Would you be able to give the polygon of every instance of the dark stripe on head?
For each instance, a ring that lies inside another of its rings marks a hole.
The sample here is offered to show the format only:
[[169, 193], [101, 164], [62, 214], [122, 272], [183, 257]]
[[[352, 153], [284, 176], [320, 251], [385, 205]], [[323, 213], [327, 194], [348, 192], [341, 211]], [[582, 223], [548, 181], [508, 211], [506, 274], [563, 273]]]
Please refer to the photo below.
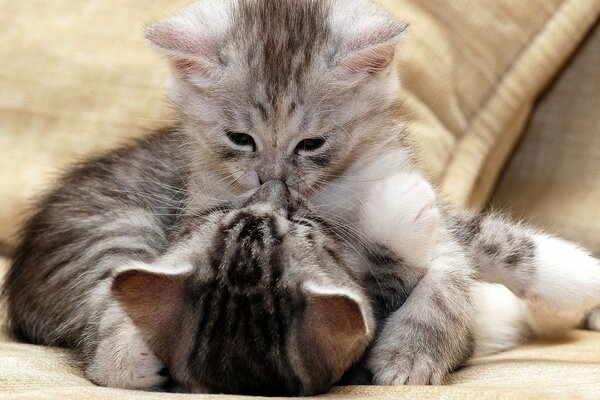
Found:
[[234, 18], [235, 29], [232, 34], [241, 42], [248, 42], [248, 32], [258, 32], [259, 34], [251, 44], [253, 55], [248, 58], [252, 81], [265, 83], [266, 96], [273, 109], [277, 109], [279, 95], [293, 84], [297, 87], [302, 87], [304, 75], [316, 54], [323, 48], [330, 35], [330, 31], [327, 15], [327, 2], [317, 1], [274, 0], [240, 0]]
[[286, 288], [279, 283], [285, 267], [285, 259], [282, 247], [282, 239], [273, 217], [249, 212], [241, 212], [215, 235], [211, 248], [210, 265], [215, 274], [211, 283], [194, 291], [205, 293], [199, 298], [197, 335], [188, 364], [192, 376], [196, 376], [210, 391], [241, 394], [279, 395], [297, 393], [300, 387], [300, 380], [295, 375], [288, 359], [287, 348], [288, 329], [292, 324], [292, 316], [301, 314], [302, 302], [294, 299]]
[[269, 117], [269, 114], [267, 109], [265, 105], [258, 101], [256, 101], [254, 105], [254, 107], [258, 110], [261, 117], [263, 121], [267, 121]]
[[366, 249], [366, 256], [368, 261], [373, 265], [377, 267], [400, 267], [404, 262], [395, 254], [390, 250], [384, 246], [372, 245], [370, 249]]

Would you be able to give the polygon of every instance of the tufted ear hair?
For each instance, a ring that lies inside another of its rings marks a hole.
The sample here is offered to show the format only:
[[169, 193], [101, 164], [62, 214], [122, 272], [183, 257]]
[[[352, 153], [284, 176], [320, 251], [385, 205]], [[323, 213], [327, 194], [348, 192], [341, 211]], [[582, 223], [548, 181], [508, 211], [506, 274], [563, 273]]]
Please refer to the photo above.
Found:
[[341, 36], [341, 50], [334, 67], [335, 74], [341, 78], [351, 79], [362, 78], [377, 74], [391, 65], [395, 57], [397, 47], [408, 25], [404, 22], [395, 18], [380, 6], [373, 3], [337, 0], [334, 4], [332, 25], [335, 32], [339, 32]]
[[210, 79], [217, 76], [221, 68], [218, 61], [219, 53], [222, 47], [229, 20], [227, 8], [229, 1], [213, 1], [201, 0], [189, 6], [177, 14], [149, 25], [146, 29], [145, 38], [155, 46], [168, 55], [174, 72], [184, 77], [191, 77], [196, 76], [201, 79]]

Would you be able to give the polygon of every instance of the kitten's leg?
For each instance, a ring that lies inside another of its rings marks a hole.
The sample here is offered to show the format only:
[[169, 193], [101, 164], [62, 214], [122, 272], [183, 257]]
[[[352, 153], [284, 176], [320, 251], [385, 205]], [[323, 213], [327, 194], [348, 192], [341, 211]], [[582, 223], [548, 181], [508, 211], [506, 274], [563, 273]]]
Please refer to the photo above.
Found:
[[117, 303], [113, 303], [103, 314], [94, 332], [88, 332], [89, 338], [88, 347], [84, 349], [86, 356], [85, 374], [91, 381], [102, 386], [125, 389], [140, 390], [158, 389], [165, 384], [168, 378], [162, 371], [164, 367], [161, 361], [157, 358], [141, 336], [138, 330], [129, 318]]
[[454, 232], [471, 254], [480, 280], [504, 285], [517, 296], [527, 301], [527, 322], [535, 335], [552, 335], [577, 326], [592, 309], [600, 304], [600, 262], [581, 248], [572, 243], [511, 223], [496, 215], [476, 216], [463, 213], [454, 213], [451, 217]]
[[492, 354], [507, 350], [523, 344], [533, 337], [546, 337], [559, 335], [570, 329], [579, 325], [582, 317], [581, 313], [560, 311], [543, 304], [537, 304], [518, 297], [503, 285], [492, 284], [480, 282], [475, 285], [473, 292], [473, 302], [475, 306], [475, 316], [473, 328], [473, 334], [475, 341], [474, 357]]
[[470, 329], [472, 321], [472, 309], [470, 294], [472, 280], [468, 261], [462, 256], [459, 246], [453, 243], [439, 242], [434, 251], [434, 258], [429, 270], [412, 292], [404, 305], [388, 318], [369, 356], [368, 364], [374, 375], [374, 383], [389, 385], [416, 384], [441, 384], [448, 372], [460, 366], [471, 354], [473, 344]]
[[522, 344], [532, 335], [526, 320], [526, 306], [524, 301], [518, 298], [504, 286], [500, 285], [479, 282], [474, 285], [473, 292], [473, 302], [475, 309], [475, 314], [473, 326], [474, 348], [474, 356], [480, 356], [492, 354], [507, 350]]
[[375, 186], [367, 199], [363, 215], [363, 228], [375, 242], [387, 245], [400, 257], [425, 270], [424, 276], [413, 290], [405, 304], [388, 318], [367, 359], [368, 365], [374, 375], [374, 383], [385, 385], [424, 384], [440, 384], [449, 371], [459, 366], [470, 356], [473, 343], [470, 332], [472, 313], [470, 294], [472, 283], [472, 273], [469, 262], [459, 244], [455, 242], [443, 226], [437, 227], [438, 214], [435, 208], [434, 192], [418, 174], [399, 174]]
[[[85, 372], [88, 378], [99, 385], [124, 389], [145, 390], [152, 390], [163, 389], [169, 378], [164, 365], [144, 339], [142, 334], [119, 303], [114, 298], [111, 291], [112, 279], [108, 283], [99, 287], [95, 297], [110, 299], [107, 307], [100, 318], [96, 323], [90, 324], [85, 334], [83, 353], [86, 365]], [[162, 255], [153, 262], [131, 261], [123, 264], [123, 268], [156, 271], [173, 274], [190, 271], [193, 267], [188, 261], [190, 254], [190, 243], [197, 243], [197, 238], [191, 237], [187, 241], [181, 240], [175, 243]], [[114, 269], [113, 276], [117, 273]]]

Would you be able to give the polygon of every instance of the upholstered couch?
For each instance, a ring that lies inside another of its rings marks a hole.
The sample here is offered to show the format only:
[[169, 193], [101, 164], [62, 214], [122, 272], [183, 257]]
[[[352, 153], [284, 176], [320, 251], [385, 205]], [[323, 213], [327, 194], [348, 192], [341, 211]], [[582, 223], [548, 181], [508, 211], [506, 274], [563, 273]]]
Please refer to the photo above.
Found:
[[[600, 50], [600, 0], [380, 0], [391, 11], [411, 24], [402, 49], [399, 70], [404, 83], [404, 104], [397, 115], [408, 123], [423, 165], [448, 201], [458, 206], [499, 208], [542, 227], [579, 241], [600, 253]], [[122, 0], [115, 2], [96, 0], [0, 0], [0, 271], [5, 271], [18, 228], [27, 214], [27, 201], [52, 183], [59, 171], [77, 158], [104, 150], [155, 127], [167, 125], [172, 117], [161, 85], [166, 75], [165, 63], [145, 46], [142, 37], [142, 25], [181, 7], [187, 0]], [[600, 398], [600, 333], [577, 331], [558, 341], [533, 343], [509, 352], [475, 360], [451, 376], [449, 387], [363, 387], [337, 388], [325, 397], [356, 399], [421, 398], [469, 399], [536, 398]], [[16, 343], [3, 328], [0, 332], [0, 398], [147, 399], [188, 398], [184, 395], [138, 393], [96, 387], [85, 379], [72, 354], [66, 350]]]

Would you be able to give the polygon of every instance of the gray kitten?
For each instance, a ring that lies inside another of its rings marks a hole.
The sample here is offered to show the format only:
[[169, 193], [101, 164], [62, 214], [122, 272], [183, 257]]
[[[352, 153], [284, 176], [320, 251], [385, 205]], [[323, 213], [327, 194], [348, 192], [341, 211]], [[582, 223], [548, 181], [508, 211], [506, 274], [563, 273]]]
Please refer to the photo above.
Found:
[[[7, 283], [13, 328], [21, 336], [33, 342], [76, 346], [89, 323], [87, 315], [75, 312], [79, 309], [100, 309], [107, 289], [113, 269], [137, 261], [150, 263], [170, 248], [181, 217], [202, 214], [225, 202], [235, 201], [273, 178], [284, 182], [309, 201], [313, 207], [352, 247], [372, 242], [389, 249], [394, 259], [403, 259], [415, 276], [421, 276], [405, 304], [392, 311], [369, 355], [368, 363], [377, 384], [440, 383], [448, 372], [461, 364], [472, 345], [475, 310], [470, 292], [476, 273], [502, 284], [532, 268], [513, 268], [532, 257], [511, 257], [513, 246], [503, 246], [501, 229], [497, 235], [492, 222], [484, 218], [458, 229], [454, 219], [437, 211], [435, 194], [417, 171], [403, 137], [404, 127], [393, 117], [399, 107], [399, 83], [394, 68], [395, 51], [406, 25], [366, 0], [244, 0], [202, 1], [148, 28], [147, 38], [166, 54], [172, 67], [170, 93], [181, 124], [172, 132], [166, 132], [87, 163], [63, 179], [56, 190], [46, 197], [26, 228]], [[595, 277], [597, 261], [569, 243], [524, 230], [532, 236], [533, 258], [549, 272], [514, 293], [532, 300], [550, 292], [557, 294], [551, 304], [576, 310], [595, 299], [598, 279], [579, 279], [582, 275]], [[120, 331], [121, 320], [106, 318], [101, 325], [135, 349], [125, 359], [115, 346], [100, 343], [86, 373], [93, 381], [110, 386], [133, 388], [153, 387], [163, 380], [155, 373], [161, 363], [146, 350], [135, 330]], [[54, 293], [53, 303], [39, 297], [41, 291]], [[565, 271], [574, 284], [554, 290], [564, 282]], [[483, 251], [472, 254], [464, 249], [469, 243]], [[575, 289], [582, 289], [585, 296], [572, 296]], [[577, 263], [577, 275], [567, 268]], [[492, 247], [483, 239], [494, 238]]]
[[[94, 321], [92, 315], [103, 314], [103, 319], [121, 319], [118, 330], [138, 330], [152, 351], [167, 368], [175, 383], [186, 391], [256, 395], [309, 395], [325, 392], [362, 354], [374, 332], [374, 320], [367, 294], [363, 287], [365, 271], [355, 250], [336, 237], [331, 227], [298, 199], [292, 196], [282, 181], [268, 181], [250, 197], [220, 207], [204, 214], [183, 217], [169, 250], [152, 263], [133, 263], [116, 270], [111, 292], [119, 302], [110, 299], [110, 291], [106, 290], [104, 310], [78, 310], [90, 319], [82, 340], [93, 359], [99, 357], [98, 346], [116, 344], [114, 328], [107, 331], [102, 320]], [[100, 369], [112, 367], [111, 362], [88, 360], [88, 364]], [[140, 351], [133, 342], [127, 343], [125, 352]]]

